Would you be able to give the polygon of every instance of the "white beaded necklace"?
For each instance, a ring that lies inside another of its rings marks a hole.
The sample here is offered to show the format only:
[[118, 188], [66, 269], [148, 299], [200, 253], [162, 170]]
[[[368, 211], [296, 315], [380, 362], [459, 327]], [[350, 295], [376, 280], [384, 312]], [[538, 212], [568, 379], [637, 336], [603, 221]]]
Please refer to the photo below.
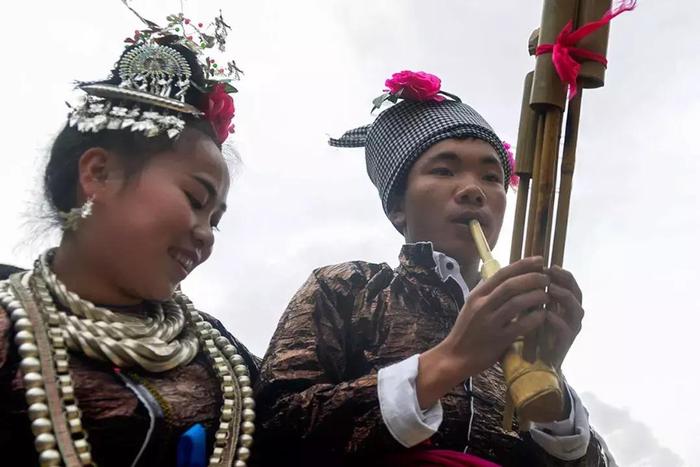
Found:
[[[65, 460], [61, 454], [70, 448], [78, 460], [76, 465], [94, 465], [86, 433], [83, 428], [68, 365], [69, 357], [67, 349], [83, 353], [88, 357], [113, 362], [126, 362], [149, 371], [162, 371], [189, 363], [201, 347], [207, 355], [221, 383], [222, 402], [214, 449], [209, 460], [209, 466], [246, 467], [254, 432], [255, 405], [248, 368], [232, 343], [200, 315], [186, 296], [179, 292], [156, 313], [134, 323], [134, 316], [127, 319], [109, 310], [97, 307], [67, 290], [49, 269], [50, 250], [37, 259], [34, 271], [7, 281], [0, 281], [0, 304], [10, 315], [15, 332], [14, 339], [18, 347], [28, 409], [41, 466], [59, 466]], [[58, 312], [52, 293], [72, 313]], [[66, 430], [70, 433], [71, 446], [60, 445]], [[40, 352], [37, 340], [48, 343], [49, 352]], [[33, 317], [26, 311], [30, 307], [38, 309], [39, 313]], [[54, 418], [64, 419], [66, 426], [54, 425]], [[60, 397], [51, 397], [51, 390], [56, 388]], [[46, 381], [50, 375], [56, 381]], [[53, 416], [58, 409], [60, 417]]]

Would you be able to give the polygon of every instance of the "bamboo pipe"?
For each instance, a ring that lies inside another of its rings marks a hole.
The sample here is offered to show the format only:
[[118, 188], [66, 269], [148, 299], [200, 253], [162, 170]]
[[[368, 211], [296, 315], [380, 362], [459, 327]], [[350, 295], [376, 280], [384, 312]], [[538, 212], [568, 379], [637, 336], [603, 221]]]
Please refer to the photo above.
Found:
[[[566, 103], [566, 87], [561, 81], [554, 67], [551, 54], [547, 53], [536, 57], [533, 86], [530, 103], [536, 111], [545, 112], [554, 106], [563, 111]], [[578, 0], [544, 0], [539, 35], [538, 45], [551, 44], [555, 42], [558, 35], [567, 23], [576, 17], [578, 6]]]
[[[552, 224], [556, 168], [560, 134], [562, 121], [562, 113], [558, 108], [552, 107], [544, 116], [544, 132], [542, 142], [542, 150], [539, 165], [538, 183], [533, 187], [533, 194], [537, 193], [534, 214], [534, 229], [532, 233], [531, 255], [538, 255], [543, 256], [545, 264], [549, 263], [548, 256], [549, 250], [547, 242]], [[545, 323], [533, 336], [524, 336], [523, 358], [534, 363], [538, 356], [537, 352], [538, 348], [547, 348], [548, 334]]]
[[[551, 217], [551, 207], [554, 194], [554, 180], [558, 151], [560, 131], [562, 122], [562, 113], [558, 108], [552, 108], [545, 114], [541, 158], [539, 166], [539, 175], [536, 205], [534, 213], [535, 217], [532, 248], [532, 254], [544, 256], [546, 252], [545, 243], [547, 235], [548, 221]], [[549, 259], [545, 257], [545, 264]]]
[[511, 245], [510, 264], [522, 258], [527, 205], [529, 193], [531, 174], [525, 174], [519, 175], [520, 179], [518, 185], [516, 204], [515, 210], [514, 227]]
[[511, 245], [510, 264], [522, 258], [525, 223], [530, 181], [531, 175], [527, 174], [519, 175], [520, 179], [518, 187], [515, 211], [514, 227]]
[[524, 256], [533, 256], [533, 236], [535, 220], [535, 210], [537, 202], [537, 190], [535, 189], [538, 185], [540, 178], [540, 165], [544, 127], [544, 115], [538, 115], [537, 120], [537, 128], [532, 175], [532, 180], [528, 211], [527, 226], [525, 242], [525, 251]]
[[493, 256], [482, 229], [478, 220], [472, 219], [469, 223], [470, 231], [474, 241], [478, 254], [482, 261], [481, 275], [483, 279], [490, 279], [501, 267], [497, 260]]
[[516, 147], [517, 155], [515, 172], [520, 178], [517, 191], [517, 195], [510, 261], [511, 263], [521, 258], [523, 254], [523, 246], [527, 206], [529, 196], [530, 182], [532, 175], [534, 159], [535, 145], [537, 137], [537, 115], [530, 107], [529, 102], [534, 71], [532, 71], [526, 75], [524, 82], [523, 99], [521, 105], [520, 122]]
[[559, 123], [558, 128], [559, 131], [556, 138], [556, 142], [557, 150], [553, 162], [551, 183], [552, 187], [550, 202], [548, 209], [549, 214], [547, 219], [546, 236], [544, 244], [545, 248], [543, 256], [545, 258], [550, 258], [550, 250], [553, 228], [555, 224], [554, 209], [557, 188], [557, 169], [559, 161], [559, 152], [562, 130], [562, 125]]
[[[593, 21], [599, 20], [606, 11], [610, 10], [612, 4], [612, 0], [579, 0], [579, 7], [577, 17], [577, 27]], [[598, 62], [588, 61], [582, 61], [579, 76], [579, 84], [581, 88], [595, 88], [604, 86], [606, 66]], [[577, 45], [577, 47], [584, 49], [606, 56], [607, 50], [610, 26], [608, 24], [581, 40]]]
[[562, 266], [565, 246], [572, 188], [573, 176], [575, 164], [582, 95], [582, 89], [570, 102], [566, 122], [566, 126], [563, 153], [560, 172], [560, 185], [553, 245], [551, 264], [553, 265]]

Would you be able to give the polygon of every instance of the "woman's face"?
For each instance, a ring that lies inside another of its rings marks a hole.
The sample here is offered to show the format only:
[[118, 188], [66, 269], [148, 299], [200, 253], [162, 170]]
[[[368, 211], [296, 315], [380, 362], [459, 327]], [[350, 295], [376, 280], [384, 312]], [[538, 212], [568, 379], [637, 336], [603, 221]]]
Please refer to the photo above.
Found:
[[195, 268], [210, 256], [214, 243], [214, 231], [226, 209], [225, 203], [230, 183], [228, 169], [221, 152], [210, 138], [195, 130], [185, 129], [173, 149], [152, 156], [140, 172], [125, 180], [123, 171], [111, 171], [102, 189], [96, 193], [93, 213], [78, 230], [82, 242], [88, 249], [93, 268], [107, 282], [116, 286], [120, 295], [142, 300], [164, 300], [170, 297], [178, 284]]
[[479, 259], [467, 224], [472, 219], [479, 219], [490, 246], [495, 245], [503, 220], [506, 203], [506, 194], [504, 186], [504, 173], [497, 152], [490, 144], [478, 139], [447, 139], [432, 146], [416, 161], [408, 174], [404, 196], [393, 216], [398, 213], [402, 229], [407, 242], [431, 241], [435, 249], [455, 258], [462, 266]]

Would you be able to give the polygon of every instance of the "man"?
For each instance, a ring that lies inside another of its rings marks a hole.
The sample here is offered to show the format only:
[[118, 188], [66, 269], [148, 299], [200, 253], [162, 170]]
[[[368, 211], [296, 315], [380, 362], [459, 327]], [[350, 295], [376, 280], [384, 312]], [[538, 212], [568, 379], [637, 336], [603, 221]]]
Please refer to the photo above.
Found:
[[[557, 355], [562, 361], [580, 328], [583, 315], [580, 291], [571, 273], [558, 268], [545, 268], [542, 257], [526, 258], [503, 268], [494, 277], [480, 284], [478, 255], [469, 232], [468, 220], [478, 219], [491, 246], [497, 241], [505, 211], [507, 190], [512, 176], [512, 157], [486, 121], [470, 107], [455, 99], [444, 99], [438, 77], [424, 73], [401, 72], [386, 82], [390, 92], [382, 98], [400, 102], [381, 113], [372, 125], [351, 131], [330, 144], [348, 147], [365, 146], [368, 174], [378, 189], [386, 215], [405, 239], [398, 268], [358, 261], [316, 269], [295, 296], [282, 317], [263, 362], [257, 398], [259, 407], [257, 459], [261, 465], [425, 465], [588, 466], [609, 465], [603, 446], [588, 426], [588, 414], [573, 390], [564, 384], [566, 404], [556, 423], [518, 427], [519, 431], [505, 431], [501, 425], [506, 389], [499, 360], [516, 337], [530, 333], [546, 321], [555, 330]], [[559, 312], [548, 312], [520, 313], [546, 303], [557, 303]]]

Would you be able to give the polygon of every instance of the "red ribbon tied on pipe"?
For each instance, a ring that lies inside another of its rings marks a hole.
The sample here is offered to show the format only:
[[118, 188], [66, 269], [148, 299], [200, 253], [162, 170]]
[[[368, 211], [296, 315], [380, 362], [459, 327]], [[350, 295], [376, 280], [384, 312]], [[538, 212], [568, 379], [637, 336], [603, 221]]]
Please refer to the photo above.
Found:
[[577, 93], [577, 80], [581, 67], [580, 62], [584, 60], [596, 61], [607, 67], [607, 60], [603, 55], [584, 49], [576, 47], [577, 43], [584, 38], [610, 22], [614, 18], [624, 12], [633, 10], [636, 6], [636, 0], [624, 0], [617, 8], [607, 11], [599, 20], [588, 23], [573, 31], [573, 21], [569, 21], [558, 35], [554, 44], [543, 44], [538, 46], [536, 50], [537, 56], [547, 53], [552, 53], [552, 61], [558, 75], [562, 82], [568, 84], [568, 97], [570, 101]]

